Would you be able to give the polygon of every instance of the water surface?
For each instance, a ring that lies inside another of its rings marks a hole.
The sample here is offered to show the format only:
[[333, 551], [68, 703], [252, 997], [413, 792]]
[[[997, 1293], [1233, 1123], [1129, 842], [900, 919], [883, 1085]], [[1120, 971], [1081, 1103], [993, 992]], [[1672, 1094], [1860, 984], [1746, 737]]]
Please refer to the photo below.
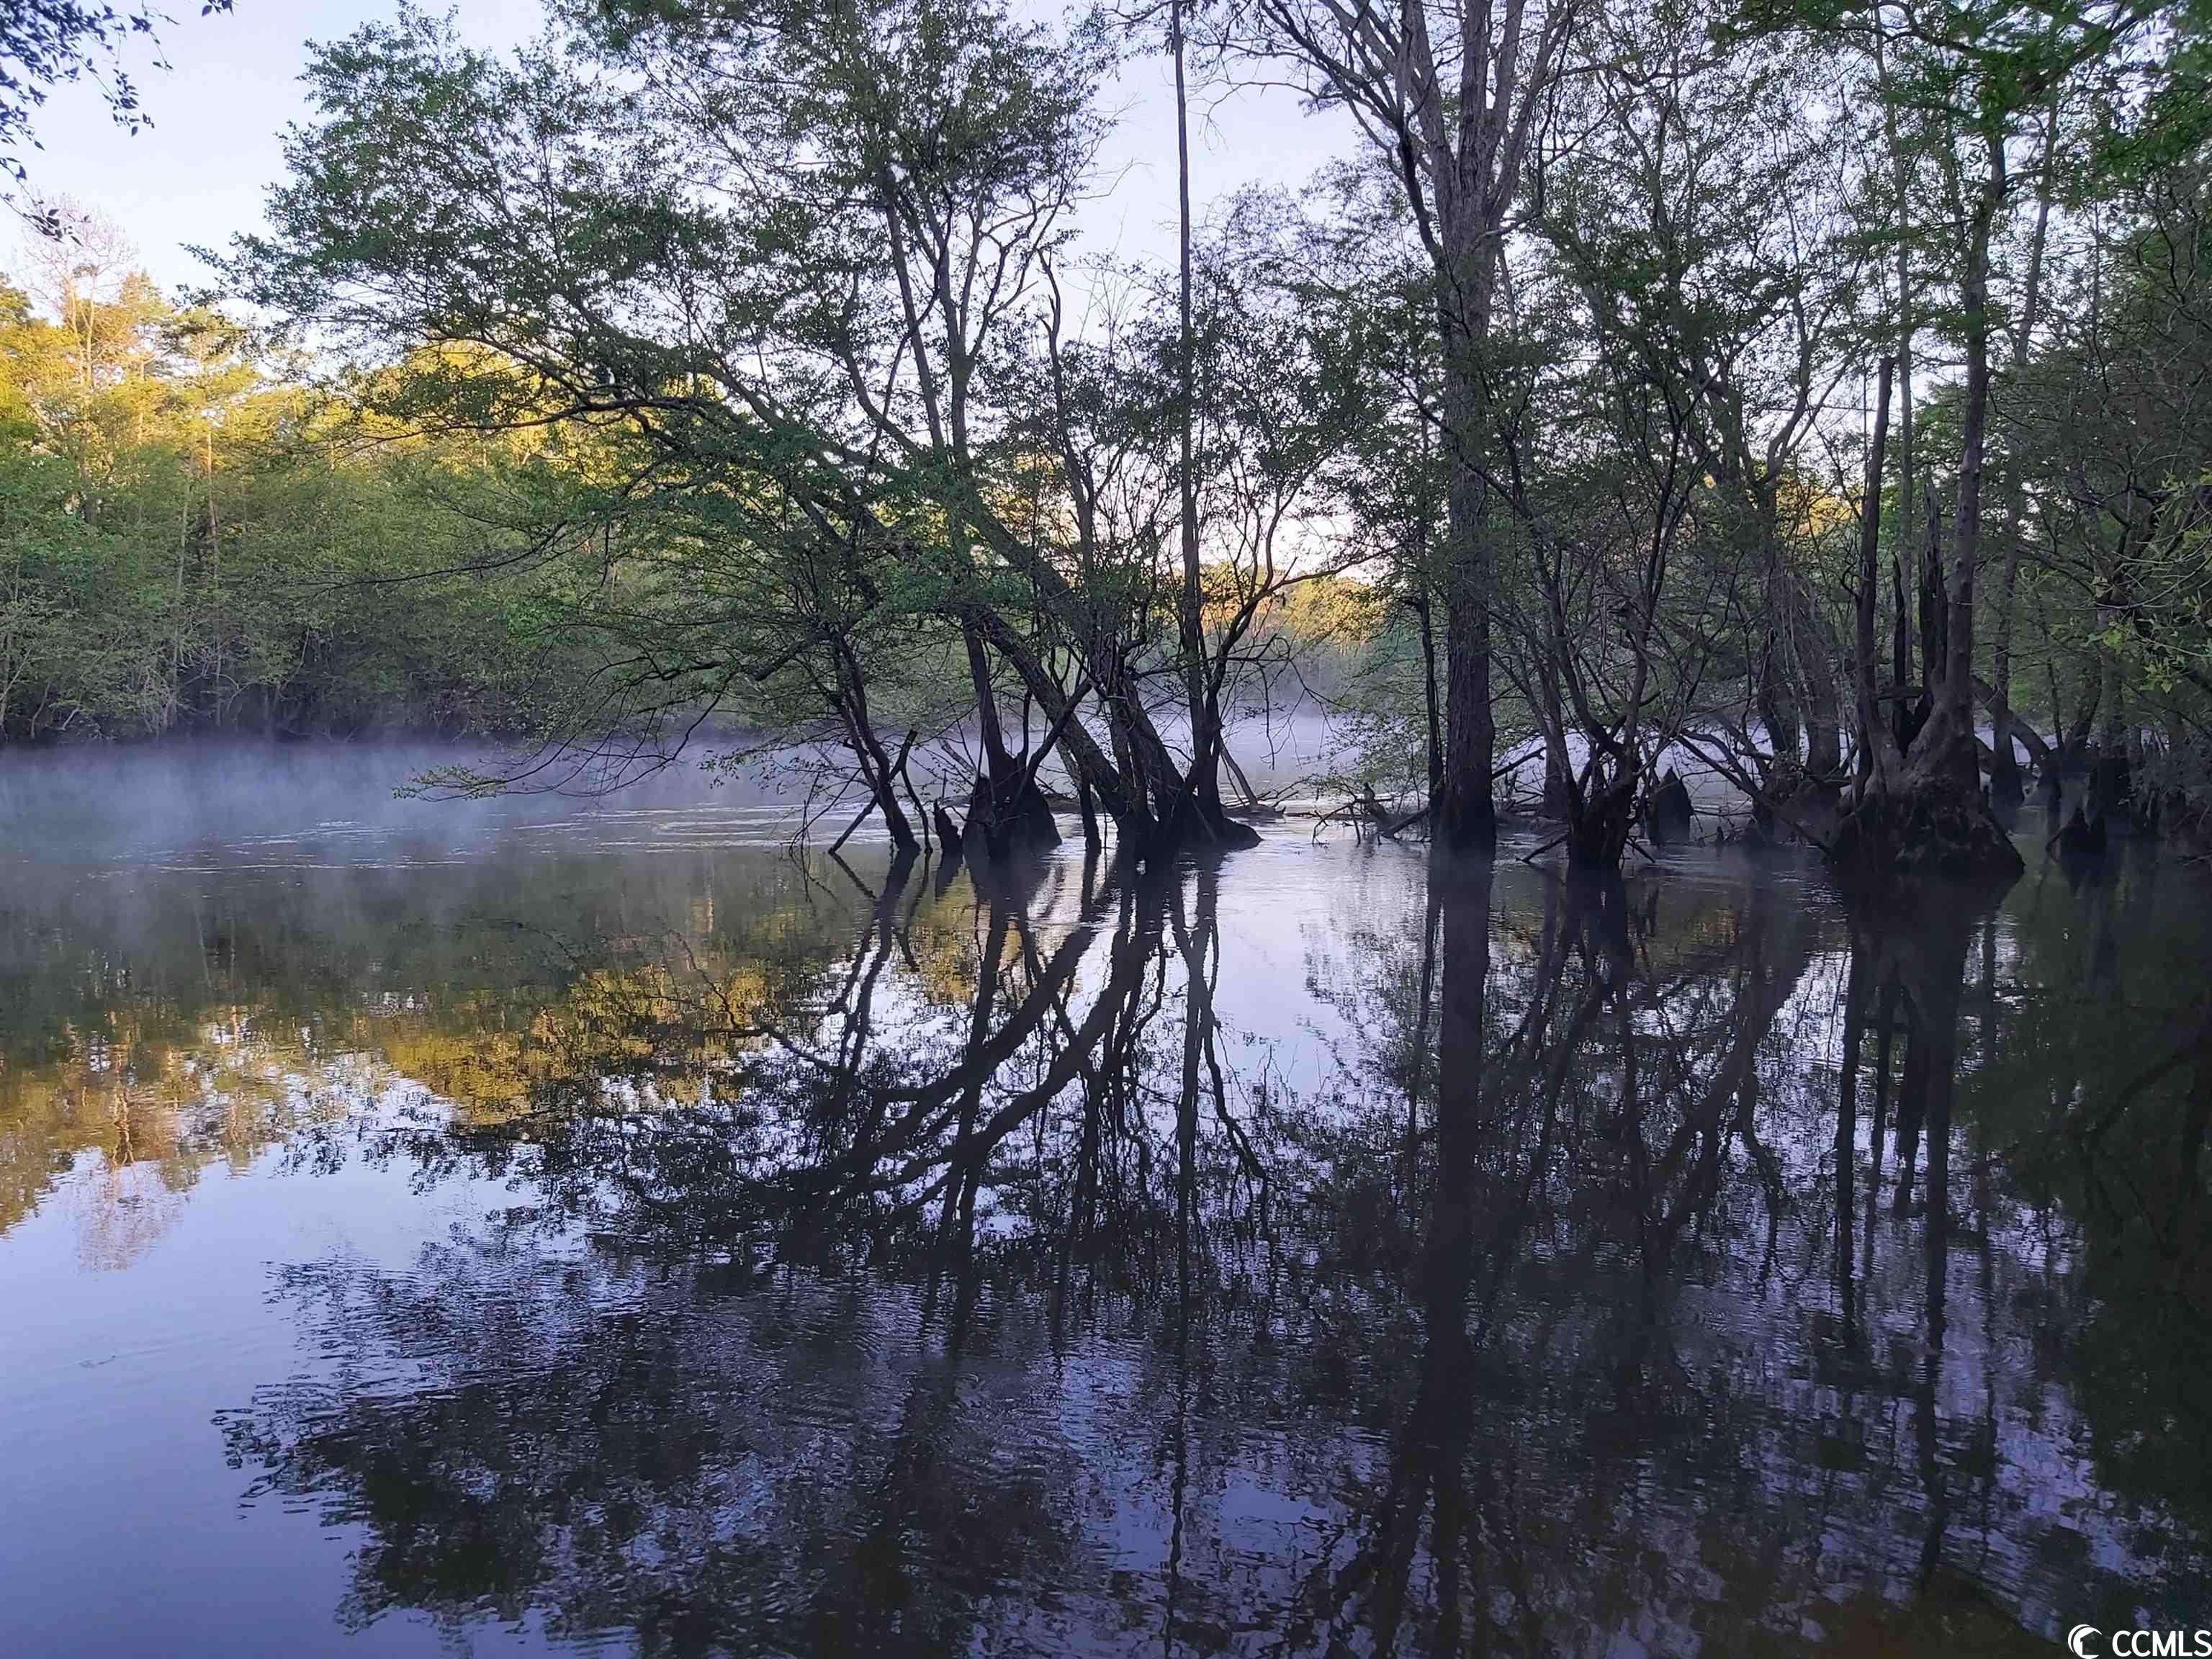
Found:
[[2089, 872], [2042, 861], [1993, 909], [1939, 893], [1889, 916], [1850, 915], [1808, 863], [1689, 847], [1591, 892], [1515, 855], [1474, 866], [1275, 827], [1256, 851], [1145, 872], [1062, 853], [981, 882], [855, 843], [842, 862], [788, 856], [775, 800], [671, 782], [617, 803], [393, 804], [387, 755], [292, 759], [286, 787], [252, 765], [137, 754], [0, 781], [0, 1649], [25, 1654], [642, 1653], [2041, 1653], [2071, 1625], [2212, 1625], [2212, 1408], [2203, 1144], [2212, 1109], [2204, 884], [2131, 844]]

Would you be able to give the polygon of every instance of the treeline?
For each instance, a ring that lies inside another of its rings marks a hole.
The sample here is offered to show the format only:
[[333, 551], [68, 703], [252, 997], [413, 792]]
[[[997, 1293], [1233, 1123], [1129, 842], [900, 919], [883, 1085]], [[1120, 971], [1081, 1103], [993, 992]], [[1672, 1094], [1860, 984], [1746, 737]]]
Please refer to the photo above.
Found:
[[[2094, 813], [2201, 823], [2212, 745], [2206, 247], [2212, 137], [2201, 30], [2182, 6], [1711, 0], [1656, 7], [1566, 0], [1347, 9], [1322, 0], [1166, 5], [1139, 27], [1030, 22], [969, 0], [741, 8], [607, 0], [552, 8], [560, 50], [488, 58], [411, 9], [319, 51], [265, 235], [240, 241], [222, 275], [281, 338], [347, 364], [345, 444], [315, 444], [326, 404], [236, 465], [191, 460], [230, 421], [172, 416], [159, 536], [143, 538], [135, 706], [211, 722], [310, 680], [335, 712], [367, 686], [417, 720], [455, 706], [560, 744], [652, 757], [715, 719], [831, 740], [899, 846], [952, 805], [992, 850], [1054, 833], [1036, 781], [1048, 759], [1129, 846], [1246, 837], [1221, 800], [1229, 720], [1307, 670], [1372, 738], [1389, 828], [1482, 843], [1517, 755], [1541, 756], [1545, 802], [1575, 863], [1617, 865], [1684, 750], [1743, 788], [1765, 831], [1808, 836], [1860, 875], [2017, 868], [1996, 818], [2032, 769], [2089, 776]], [[1291, 80], [1374, 142], [1297, 196], [1247, 195], [1194, 216], [1190, 87]], [[1076, 233], [1112, 123], [1101, 88], [1117, 60], [1152, 52], [1171, 67], [1179, 196], [1178, 257], [1153, 268], [1088, 255]], [[255, 485], [317, 499], [309, 453], [368, 526], [311, 554], [313, 515], [249, 511]], [[975, 731], [976, 787], [963, 804], [934, 801], [915, 749], [963, 722]], [[240, 562], [289, 538], [308, 581], [246, 581]], [[158, 381], [196, 388], [226, 359], [167, 352]], [[272, 616], [315, 598], [297, 653]]]
[[479, 564], [508, 468], [482, 444], [431, 443], [366, 418], [358, 402], [258, 355], [244, 329], [216, 309], [171, 305], [135, 267], [118, 232], [87, 214], [70, 212], [57, 241], [34, 240], [14, 284], [0, 286], [0, 741], [128, 738], [206, 729], [329, 735], [396, 727], [449, 732], [514, 727], [528, 719], [516, 649], [529, 595], [473, 577], [441, 575]]
[[[13, 283], [0, 279], [0, 742], [120, 740], [218, 729], [303, 738], [401, 731], [510, 737], [593, 734], [563, 709], [606, 664], [579, 641], [605, 645], [604, 617], [586, 616], [550, 574], [540, 541], [573, 526], [549, 514], [548, 473], [574, 472], [568, 447], [514, 434], [465, 433], [385, 413], [438, 369], [412, 360], [387, 374], [319, 381], [305, 362], [276, 356], [218, 304], [172, 304], [138, 269], [122, 229], [71, 205], [52, 241], [31, 241]], [[1273, 702], [1328, 696], [1345, 687], [1383, 621], [1369, 593], [1330, 579], [1299, 589], [1258, 629], [1246, 691]], [[943, 653], [915, 664], [889, 712], [950, 722], [969, 712], [964, 669]], [[812, 731], [811, 709], [755, 698], [736, 687], [716, 712], [782, 736]]]

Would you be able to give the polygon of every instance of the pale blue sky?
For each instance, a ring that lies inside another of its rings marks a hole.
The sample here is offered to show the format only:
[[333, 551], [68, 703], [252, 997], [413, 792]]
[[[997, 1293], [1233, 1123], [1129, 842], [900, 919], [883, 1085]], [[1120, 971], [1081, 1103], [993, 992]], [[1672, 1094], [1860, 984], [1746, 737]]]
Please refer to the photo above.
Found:
[[[169, 0], [176, 21], [162, 31], [169, 73], [151, 68], [143, 50], [127, 58], [155, 126], [132, 137], [114, 125], [96, 88], [82, 83], [58, 87], [34, 120], [41, 150], [27, 155], [35, 193], [68, 196], [116, 221], [136, 244], [147, 270], [164, 289], [206, 279], [208, 272], [183, 251], [186, 243], [221, 246], [234, 233], [259, 224], [264, 191], [283, 170], [277, 136], [285, 124], [305, 113], [298, 78], [307, 61], [307, 41], [339, 37], [369, 18], [391, 15], [394, 0], [238, 0], [235, 15], [200, 18], [197, 0]], [[535, 32], [541, 17], [538, 0], [467, 0], [458, 9], [464, 30], [485, 44], [511, 43]]]
[[[177, 21], [163, 33], [169, 73], [151, 70], [143, 52], [132, 62], [155, 126], [132, 137], [113, 125], [95, 88], [82, 84], [57, 88], [36, 123], [43, 150], [28, 157], [37, 192], [70, 197], [116, 221], [137, 246], [143, 265], [164, 289], [204, 281], [209, 273], [184, 250], [188, 243], [220, 247], [234, 234], [259, 225], [264, 191], [283, 170], [277, 134], [305, 112], [299, 82], [309, 40], [330, 40], [395, 9], [397, 0], [237, 0], [235, 15], [201, 19], [196, 0], [170, 0]], [[1133, 65], [1109, 97], [1124, 117], [1105, 161], [1115, 191], [1085, 214], [1085, 237], [1096, 248], [1135, 258], [1171, 254], [1174, 167], [1172, 113], [1164, 64], [1156, 58]], [[1297, 185], [1349, 142], [1348, 130], [1335, 120], [1308, 118], [1287, 94], [1235, 98], [1195, 134], [1195, 198], [1203, 204], [1250, 182]], [[459, 0], [455, 10], [465, 36], [484, 46], [510, 45], [537, 33], [542, 20], [539, 0]]]

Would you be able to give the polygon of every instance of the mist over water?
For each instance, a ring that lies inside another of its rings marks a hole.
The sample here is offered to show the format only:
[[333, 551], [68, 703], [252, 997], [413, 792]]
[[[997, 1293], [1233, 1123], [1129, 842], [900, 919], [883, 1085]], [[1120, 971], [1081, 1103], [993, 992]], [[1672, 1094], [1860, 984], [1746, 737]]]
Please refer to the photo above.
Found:
[[[835, 754], [801, 746], [750, 757], [755, 740], [737, 734], [700, 741], [668, 763], [421, 742], [287, 743], [210, 738], [155, 745], [0, 749], [0, 860], [40, 864], [219, 858], [223, 863], [406, 860], [474, 856], [512, 839], [550, 838], [597, 848], [684, 844], [789, 846], [811, 821], [823, 843], [845, 828], [865, 801]], [[1264, 794], [1297, 793], [1340, 758], [1343, 741], [1320, 712], [1304, 707], [1246, 716], [1231, 727], [1230, 738], [1255, 787]], [[926, 801], [945, 799], [960, 815], [975, 766], [971, 736], [957, 727], [916, 748], [915, 774]], [[512, 787], [476, 799], [432, 785], [458, 770], [514, 780]], [[882, 840], [880, 822], [870, 818], [854, 834], [862, 842]], [[1045, 782], [1064, 789], [1067, 780], [1048, 763]], [[1179, 742], [1182, 727], [1166, 719], [1167, 737]]]
[[2201, 1014], [2204, 882], [2135, 842], [2087, 874], [2039, 861], [1995, 909], [1934, 904], [1917, 920], [1853, 916], [1809, 860], [1686, 847], [1589, 890], [1519, 856], [1464, 866], [1276, 823], [1252, 852], [1139, 873], [1081, 849], [994, 872], [899, 866], [863, 836], [838, 860], [790, 854], [791, 795], [680, 769], [610, 799], [393, 799], [442, 749], [213, 746], [0, 757], [0, 1608], [25, 1653], [855, 1652], [2042, 1652], [2071, 1625], [2197, 1624], [2212, 1568]]
[[[637, 765], [621, 772], [585, 757], [544, 758], [527, 751], [416, 743], [294, 744], [208, 739], [154, 746], [0, 751], [0, 842], [11, 859], [37, 864], [213, 859], [223, 864], [406, 861], [477, 855], [516, 838], [555, 837], [596, 847], [699, 838], [732, 844], [785, 844], [806, 817], [806, 783], [793, 759], [708, 771], [696, 754], [656, 768]], [[454, 768], [518, 779], [514, 787], [482, 799], [458, 798], [452, 788], [409, 793]]]

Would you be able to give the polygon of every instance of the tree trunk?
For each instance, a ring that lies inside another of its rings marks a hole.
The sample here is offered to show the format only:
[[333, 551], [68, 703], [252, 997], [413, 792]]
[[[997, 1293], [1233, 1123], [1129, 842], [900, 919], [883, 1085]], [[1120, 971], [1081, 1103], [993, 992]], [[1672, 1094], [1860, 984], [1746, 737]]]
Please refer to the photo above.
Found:
[[1760, 717], [1774, 762], [1800, 762], [1802, 731], [1786, 660], [1787, 641], [1778, 630], [1770, 630], [1763, 653], [1758, 700]]
[[1492, 408], [1481, 371], [1501, 250], [1522, 168], [1564, 70], [1580, 15], [1573, 3], [1526, 12], [1518, 0], [1495, 14], [1487, 6], [1463, 15], [1439, 52], [1424, 5], [1310, 8], [1291, 0], [1261, 0], [1257, 10], [1271, 29], [1345, 105], [1382, 113], [1373, 131], [1403, 188], [1430, 258], [1440, 330], [1443, 441], [1449, 446], [1446, 551], [1440, 587], [1445, 617], [1445, 777], [1430, 807], [1437, 839], [1449, 844], [1486, 847], [1495, 843], [1495, 724], [1491, 702], [1491, 619], [1495, 573], [1480, 458], [1489, 446]]
[[963, 838], [967, 855], [1003, 858], [1019, 849], [1052, 846], [1059, 841], [1058, 829], [1026, 759], [1014, 756], [1006, 743], [981, 633], [974, 620], [963, 622], [963, 633], [976, 703], [979, 730], [985, 763], [971, 791]]
[[1189, 150], [1188, 135], [1183, 0], [1170, 0], [1169, 15], [1176, 101], [1179, 222], [1177, 394], [1182, 584], [1179, 619], [1185, 693], [1190, 728], [1191, 759], [1185, 787], [1200, 815], [1216, 821], [1223, 816], [1218, 790], [1218, 733], [1216, 706], [1208, 691], [1194, 437], [1195, 413], [1194, 347], [1192, 322], [1192, 227]]
[[1973, 716], [1976, 692], [1972, 668], [1974, 571], [1979, 556], [1982, 484], [1989, 398], [1989, 256], [1992, 225], [2006, 186], [2002, 139], [1989, 143], [1989, 171], [1972, 216], [1962, 289], [1967, 368], [1961, 422], [1961, 453], [1949, 577], [1941, 599], [1940, 680], [1933, 685], [1929, 720], [1914, 738], [1895, 787], [1870, 790], [1840, 830], [1831, 850], [1858, 878], [1887, 878], [1929, 866], [1948, 876], [2018, 878], [2021, 859], [1980, 796]]
[[1923, 688], [1921, 717], [1923, 723], [1933, 714], [1939, 685], [1944, 677], [1948, 658], [1948, 614], [1947, 610], [1943, 565], [1943, 535], [1941, 506], [1931, 483], [1925, 495], [1926, 534], [1922, 550], [1918, 578], [1918, 626], [1920, 656], [1919, 681]]
[[1897, 379], [1899, 398], [1897, 491], [1898, 509], [1893, 550], [1892, 672], [1896, 699], [1891, 708], [1891, 730], [1900, 753], [1910, 739], [1911, 718], [1902, 692], [1912, 680], [1907, 568], [1914, 522], [1916, 468], [1914, 410], [1914, 340], [1917, 325], [1911, 258], [1911, 159], [1899, 138], [1896, 120], [1897, 101], [1891, 93], [1881, 31], [1877, 28], [1875, 40], [1886, 142], [1893, 163], [1893, 205], [1899, 232], [1895, 252], [1898, 288]]
[[1496, 731], [1491, 697], [1490, 636], [1494, 557], [1487, 538], [1488, 489], [1474, 452], [1482, 441], [1486, 397], [1480, 379], [1480, 355], [1488, 342], [1493, 264], [1474, 202], [1460, 199], [1454, 192], [1443, 231], [1450, 270], [1440, 298], [1447, 442], [1454, 447], [1447, 491], [1448, 548], [1444, 580], [1446, 631], [1446, 776], [1433, 813], [1437, 835], [1449, 845], [1473, 849], [1493, 846], [1497, 831], [1492, 783]]
[[1861, 781], [1879, 788], [1887, 787], [1900, 760], [1881, 711], [1875, 622], [1879, 606], [1879, 556], [1885, 458], [1894, 362], [1885, 356], [1879, 364], [1877, 392], [1863, 501], [1853, 651], [1855, 717], [1859, 729]]
[[[1990, 790], [1993, 801], [2016, 802], [2025, 794], [2014, 744], [2014, 718], [2011, 704], [2011, 656], [2016, 595], [2023, 538], [2022, 481], [2016, 465], [2006, 467], [2006, 543], [1995, 609], [1991, 656], [1991, 748]], [[2055, 97], [2047, 114], [2037, 183], [2038, 210], [2030, 246], [2023, 305], [2010, 358], [2015, 371], [2025, 364], [2039, 318], [2044, 263], [2052, 201], [2051, 173], [2057, 130], [2057, 106]]]
[[1961, 452], [1950, 574], [1944, 598], [1942, 678], [1935, 688], [1934, 742], [1923, 732], [1926, 753], [1915, 755], [1915, 770], [1932, 782], [1940, 775], [1947, 786], [1978, 789], [1973, 724], [1974, 584], [1980, 554], [1982, 498], [1990, 387], [1988, 281], [1992, 223], [2005, 186], [2002, 139], [1990, 140], [1990, 170], [1973, 217], [1963, 293], [1966, 339], [1967, 375], [1961, 428]]
[[896, 783], [913, 737], [910, 733], [896, 762], [885, 750], [872, 726], [861, 677], [849, 653], [841, 647], [836, 656], [841, 712], [847, 727], [848, 741], [877, 811], [880, 811], [895, 849], [902, 856], [912, 854], [921, 844], [897, 796]]
[[1805, 681], [1807, 727], [1806, 770], [1814, 781], [1831, 785], [1840, 778], [1843, 759], [1834, 666], [1819, 619], [1808, 614], [1798, 617], [1803, 632], [1799, 655]]
[[1415, 605], [1423, 663], [1425, 728], [1425, 773], [1428, 798], [1432, 803], [1441, 799], [1445, 775], [1444, 750], [1431, 598], [1425, 586]]

